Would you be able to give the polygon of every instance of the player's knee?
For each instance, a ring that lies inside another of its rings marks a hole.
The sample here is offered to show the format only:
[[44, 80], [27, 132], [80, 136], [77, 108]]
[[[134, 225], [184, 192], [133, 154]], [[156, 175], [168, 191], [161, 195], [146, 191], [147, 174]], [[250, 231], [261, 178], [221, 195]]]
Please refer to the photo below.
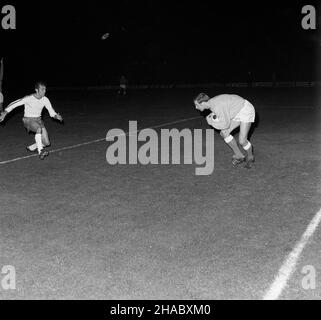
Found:
[[223, 139], [227, 138], [230, 134], [231, 133], [227, 130], [221, 130], [220, 134]]

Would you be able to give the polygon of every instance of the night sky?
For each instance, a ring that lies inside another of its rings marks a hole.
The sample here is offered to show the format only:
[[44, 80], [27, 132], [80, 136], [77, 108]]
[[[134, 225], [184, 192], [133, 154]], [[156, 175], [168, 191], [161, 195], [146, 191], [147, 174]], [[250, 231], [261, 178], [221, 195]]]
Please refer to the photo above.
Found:
[[[39, 79], [43, 79], [53, 86], [102, 85], [116, 83], [120, 74], [126, 74], [131, 83], [185, 83], [217, 81], [247, 81], [248, 71], [256, 81], [271, 81], [273, 74], [280, 80], [312, 80], [318, 77], [316, 70], [317, 64], [317, 56], [320, 52], [319, 29], [304, 31], [301, 26], [302, 15], [301, 10], [302, 6], [314, 2], [296, 1], [277, 2], [279, 1], [226, 1], [222, 2], [210, 1], [123, 1], [87, 1], [77, 2], [58, 1], [23, 3], [7, 2], [15, 6], [17, 13], [17, 30], [0, 30], [0, 56], [5, 57], [5, 77], [4, 86], [10, 88], [18, 84], [25, 85]], [[100, 38], [106, 32], [110, 32], [110, 37], [104, 41]], [[316, 6], [319, 17], [321, 11]]]

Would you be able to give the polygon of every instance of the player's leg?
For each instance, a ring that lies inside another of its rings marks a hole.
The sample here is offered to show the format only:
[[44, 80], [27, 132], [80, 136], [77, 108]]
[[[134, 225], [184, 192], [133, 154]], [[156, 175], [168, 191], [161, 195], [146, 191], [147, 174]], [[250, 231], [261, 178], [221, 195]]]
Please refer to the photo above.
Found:
[[231, 132], [241, 125], [239, 123], [241, 122], [232, 120], [229, 128], [221, 131], [220, 134], [224, 140], [234, 152], [232, 164], [235, 165], [239, 163], [244, 161], [244, 156], [239, 147], [236, 140], [235, 139], [231, 134]]
[[247, 154], [247, 160], [246, 167], [249, 169], [254, 161], [253, 148], [251, 144], [248, 140], [248, 136], [252, 123], [254, 123], [255, 119], [255, 111], [254, 107], [249, 101], [245, 100], [244, 108], [241, 110], [240, 115], [240, 119], [241, 123], [240, 126], [239, 143], [240, 143]]
[[43, 148], [42, 137], [42, 129], [40, 126], [36, 131], [35, 135], [35, 139], [37, 147], [38, 153], [40, 154]]
[[[35, 133], [35, 141], [36, 149], [38, 152], [40, 159], [42, 159], [49, 154], [47, 151], [44, 151], [44, 147], [42, 141], [42, 134], [43, 124], [41, 120], [33, 118], [23, 118], [23, 121], [24, 125], [28, 132], [32, 132]], [[34, 149], [34, 145], [32, 145], [28, 147], [30, 148], [31, 147], [30, 151]]]
[[248, 140], [248, 136], [251, 125], [255, 120], [255, 111], [254, 107], [249, 101], [245, 100], [244, 105], [244, 106], [236, 116], [234, 120], [240, 121], [240, 125], [239, 142], [242, 147], [246, 153], [248, 155], [246, 156], [247, 160], [246, 167], [249, 168], [254, 161], [253, 150], [251, 143]]
[[42, 127], [42, 142], [44, 147], [46, 147], [50, 145], [50, 142], [48, 133], [45, 127]]
[[121, 95], [126, 95], [126, 85], [120, 84], [118, 93]]
[[[38, 127], [38, 125], [35, 125], [32, 120], [33, 119], [29, 118], [24, 117], [22, 120], [25, 128], [28, 133], [32, 132], [32, 133], [36, 134]], [[26, 147], [27, 150], [31, 152], [36, 152], [37, 150], [37, 144], [35, 143], [32, 144]]]
[[248, 134], [252, 123], [245, 122], [241, 122], [240, 126], [239, 141], [240, 144], [246, 152], [249, 159], [250, 157], [250, 159], [254, 158], [253, 153], [253, 149], [251, 144], [248, 140]]
[[42, 138], [43, 127], [39, 127], [37, 130], [36, 135], [35, 133], [35, 138], [37, 146], [38, 153], [39, 155], [39, 157], [42, 161], [47, 155], [48, 157], [49, 153], [48, 151], [45, 151]]

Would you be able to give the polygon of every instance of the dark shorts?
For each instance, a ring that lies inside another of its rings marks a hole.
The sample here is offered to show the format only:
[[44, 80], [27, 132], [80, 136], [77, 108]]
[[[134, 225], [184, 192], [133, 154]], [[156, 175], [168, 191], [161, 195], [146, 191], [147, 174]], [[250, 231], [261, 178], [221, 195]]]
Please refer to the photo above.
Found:
[[30, 131], [36, 133], [38, 129], [45, 128], [44, 125], [43, 121], [42, 121], [41, 117], [35, 117], [37, 118], [29, 117], [24, 117], [22, 120], [24, 124], [24, 126], [29, 133]]

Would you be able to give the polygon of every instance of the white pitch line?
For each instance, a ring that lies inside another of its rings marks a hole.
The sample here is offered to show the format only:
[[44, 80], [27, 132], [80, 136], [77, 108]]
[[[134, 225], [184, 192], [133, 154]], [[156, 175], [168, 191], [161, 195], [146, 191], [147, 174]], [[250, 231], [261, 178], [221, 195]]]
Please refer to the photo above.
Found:
[[279, 298], [283, 290], [286, 286], [289, 279], [295, 270], [299, 259], [302, 252], [304, 248], [310, 239], [313, 235], [319, 224], [321, 220], [321, 208], [314, 216], [300, 240], [296, 245], [283, 264], [278, 273], [274, 281], [264, 296], [262, 300], [275, 300]]
[[[106, 137], [86, 142], [64, 147], [57, 149], [51, 150], [50, 153], [60, 152], [61, 151], [68, 150], [83, 146], [100, 142], [105, 141], [106, 141]], [[196, 117], [188, 118], [178, 120], [171, 122], [165, 123], [158, 125], [150, 127], [148, 128], [153, 129], [170, 125], [184, 122], [200, 118], [202, 117], [200, 116]], [[38, 154], [32, 154], [34, 155], [25, 156], [12, 159], [3, 161], [0, 162], [0, 165], [2, 165], [30, 158], [38, 156]], [[133, 133], [137, 133], [145, 129], [141, 129], [131, 132], [126, 132], [125, 135], [129, 135]], [[117, 136], [112, 136], [114, 137], [121, 136], [119, 135], [115, 135]]]

